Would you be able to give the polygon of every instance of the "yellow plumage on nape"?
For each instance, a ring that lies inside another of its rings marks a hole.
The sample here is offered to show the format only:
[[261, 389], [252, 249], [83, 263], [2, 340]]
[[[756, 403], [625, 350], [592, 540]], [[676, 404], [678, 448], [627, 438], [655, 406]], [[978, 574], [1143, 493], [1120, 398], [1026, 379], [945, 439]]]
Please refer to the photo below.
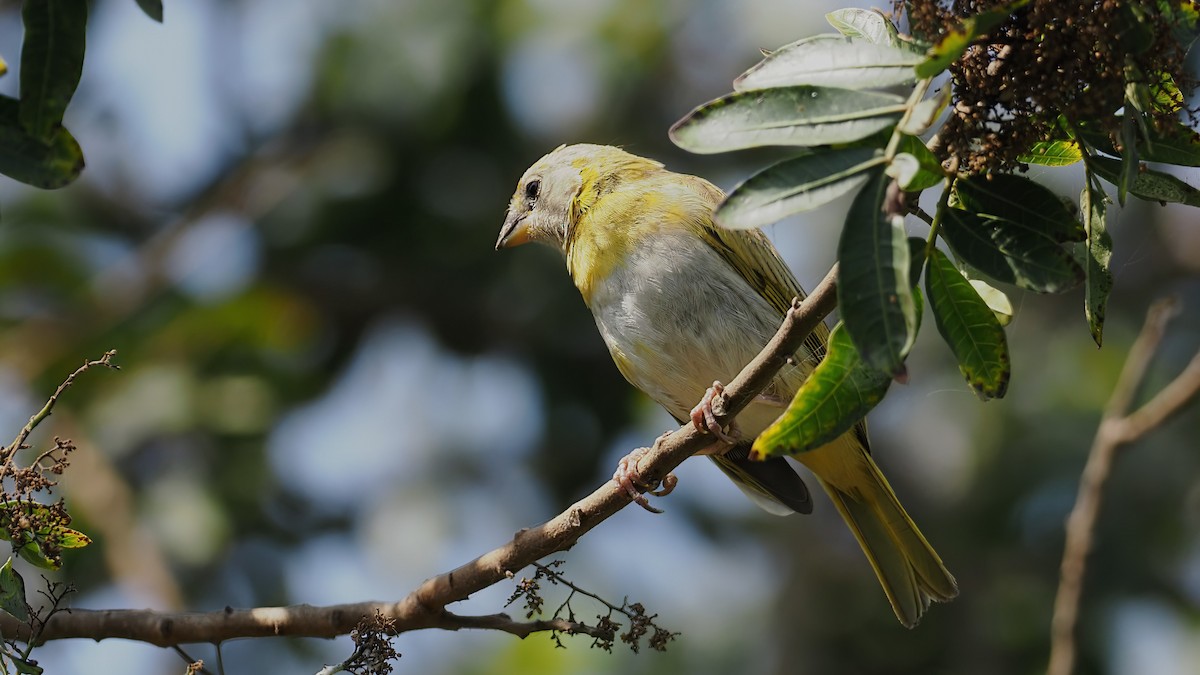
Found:
[[[810, 513], [813, 504], [805, 484], [784, 459], [753, 462], [746, 457], [752, 440], [774, 421], [824, 354], [828, 331], [822, 324], [806, 341], [804, 349], [736, 419], [727, 432], [712, 419], [711, 396], [753, 358], [774, 333], [793, 298], [805, 294], [772, 244], [760, 230], [727, 230], [716, 227], [712, 212], [724, 197], [721, 190], [699, 177], [668, 172], [661, 164], [610, 146], [580, 144], [559, 147], [526, 170], [510, 203], [496, 248], [535, 242], [557, 249], [565, 258], [568, 272], [591, 312], [617, 366], [626, 379], [682, 421], [688, 419], [714, 436], [714, 443], [705, 452], [751, 499], [773, 514]], [[864, 422], [832, 443], [794, 457], [814, 474], [864, 550], [898, 619], [909, 628], [917, 623], [931, 601], [946, 601], [958, 594], [955, 580], [904, 510], [871, 456]], [[647, 499], [639, 492], [635, 453], [621, 462], [614, 479], [645, 507]]]

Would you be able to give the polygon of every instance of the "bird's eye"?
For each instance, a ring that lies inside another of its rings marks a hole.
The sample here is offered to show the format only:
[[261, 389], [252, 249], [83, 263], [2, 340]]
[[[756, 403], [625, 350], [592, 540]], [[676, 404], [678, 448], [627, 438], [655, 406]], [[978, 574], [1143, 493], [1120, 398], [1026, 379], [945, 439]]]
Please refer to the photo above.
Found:
[[540, 187], [540, 180], [532, 180], [527, 183], [525, 187], [525, 199], [531, 203], [536, 201], [539, 195]]

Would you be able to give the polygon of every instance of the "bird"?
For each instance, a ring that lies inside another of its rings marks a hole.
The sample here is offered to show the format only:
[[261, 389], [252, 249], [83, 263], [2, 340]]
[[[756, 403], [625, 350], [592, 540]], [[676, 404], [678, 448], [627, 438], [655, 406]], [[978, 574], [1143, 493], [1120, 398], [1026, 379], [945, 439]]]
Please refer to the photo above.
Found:
[[[619, 371], [629, 382], [665, 408], [680, 424], [687, 420], [714, 436], [712, 446], [702, 451], [754, 501], [772, 514], [810, 513], [814, 504], [804, 481], [782, 457], [754, 462], [747, 457], [752, 440], [776, 419], [824, 355], [829, 329], [822, 323], [770, 384], [724, 429], [712, 418], [712, 398], [768, 343], [794, 298], [804, 298], [803, 290], [767, 236], [760, 229], [724, 229], [715, 223], [714, 210], [726, 196], [721, 189], [701, 177], [668, 171], [663, 164], [608, 145], [576, 144], [560, 146], [534, 163], [518, 181], [496, 244], [497, 250], [534, 242], [558, 250]], [[860, 544], [900, 623], [910, 628], [916, 625], [932, 601], [948, 601], [957, 595], [957, 582], [905, 510], [871, 456], [865, 420], [828, 445], [793, 456], [817, 479]], [[645, 506], [635, 462], [641, 449], [622, 460], [613, 479]], [[664, 494], [675, 486], [671, 481], [653, 494]]]

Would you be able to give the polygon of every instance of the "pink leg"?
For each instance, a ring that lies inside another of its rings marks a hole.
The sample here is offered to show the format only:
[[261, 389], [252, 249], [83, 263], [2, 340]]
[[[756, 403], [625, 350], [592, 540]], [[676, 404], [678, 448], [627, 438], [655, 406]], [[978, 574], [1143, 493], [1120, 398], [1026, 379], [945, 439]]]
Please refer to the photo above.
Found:
[[712, 386], [708, 388], [700, 402], [692, 410], [690, 415], [693, 424], [699, 431], [707, 431], [728, 445], [734, 445], [738, 440], [739, 435], [734, 424], [730, 423], [728, 434], [716, 420], [713, 410], [713, 402], [715, 397], [723, 394], [724, 386], [718, 381], [714, 381]]
[[652, 495], [660, 497], [670, 494], [677, 484], [677, 477], [673, 474], [668, 474], [658, 487], [647, 485], [640, 475], [638, 468], [638, 463], [642, 457], [649, 453], [650, 448], [637, 448], [620, 460], [613, 476], [613, 481], [630, 495], [633, 501], [652, 513], [662, 513], [661, 509], [651, 506], [642, 491], [646, 491]]

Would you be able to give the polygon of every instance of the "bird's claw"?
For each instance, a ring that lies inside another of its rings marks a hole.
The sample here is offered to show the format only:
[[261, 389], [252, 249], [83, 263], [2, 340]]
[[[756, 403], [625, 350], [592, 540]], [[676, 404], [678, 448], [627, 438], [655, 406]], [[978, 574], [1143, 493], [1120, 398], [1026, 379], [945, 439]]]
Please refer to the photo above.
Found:
[[723, 442], [731, 446], [737, 443], [740, 435], [735, 425], [731, 422], [729, 426], [729, 432], [725, 431], [717, 420], [713, 408], [715, 398], [723, 394], [724, 387], [720, 381], [714, 381], [712, 386], [707, 389], [702, 399], [692, 410], [690, 415], [693, 425], [699, 430], [708, 432]]
[[629, 495], [633, 501], [643, 508], [653, 513], [663, 513], [662, 510], [650, 505], [644, 492], [657, 497], [662, 497], [671, 493], [677, 484], [677, 477], [673, 474], [669, 474], [659, 483], [655, 485], [649, 484], [642, 478], [638, 470], [638, 463], [642, 457], [649, 453], [650, 449], [642, 447], [634, 450], [619, 461], [612, 480]]

